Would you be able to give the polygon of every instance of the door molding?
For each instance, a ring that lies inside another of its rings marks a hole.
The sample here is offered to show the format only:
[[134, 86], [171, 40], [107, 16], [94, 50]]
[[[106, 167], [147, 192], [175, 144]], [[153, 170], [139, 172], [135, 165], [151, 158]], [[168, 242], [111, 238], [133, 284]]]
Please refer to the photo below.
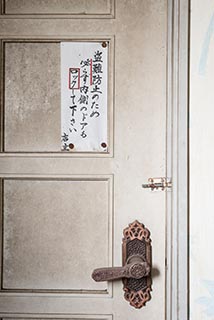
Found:
[[189, 307], [188, 254], [188, 85], [189, 45], [189, 0], [168, 0], [168, 33], [167, 90], [167, 177], [172, 177], [172, 192], [166, 193], [167, 201], [167, 221], [166, 225], [167, 231], [167, 239], [166, 252], [167, 256], [166, 269], [166, 277], [167, 281], [166, 294], [166, 320], [185, 320], [189, 319]]

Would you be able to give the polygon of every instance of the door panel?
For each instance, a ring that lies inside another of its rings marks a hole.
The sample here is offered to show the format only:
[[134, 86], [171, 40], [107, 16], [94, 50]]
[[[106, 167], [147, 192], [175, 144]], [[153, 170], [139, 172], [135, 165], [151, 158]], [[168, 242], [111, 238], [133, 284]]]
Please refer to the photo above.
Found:
[[[2, 127], [3, 140], [0, 158], [0, 172], [2, 179], [2, 220], [3, 230], [0, 307], [3, 316], [18, 318], [21, 314], [26, 318], [47, 318], [49, 313], [56, 319], [60, 314], [72, 319], [138, 319], [143, 316], [147, 320], [165, 319], [165, 193], [157, 191], [153, 193], [142, 189], [142, 183], [152, 176], [165, 176], [166, 162], [166, 36], [167, 18], [166, 1], [150, 1], [144, 0], [124, 1], [120, 0], [116, 3], [114, 19], [108, 19], [100, 14], [99, 19], [86, 19], [81, 16], [76, 19], [56, 19], [56, 15], [21, 19], [19, 15], [9, 19], [2, 15], [0, 22], [1, 26], [3, 64]], [[60, 62], [60, 41], [109, 41], [109, 80], [108, 105], [109, 112], [108, 125], [110, 151], [106, 154], [60, 152]], [[145, 224], [151, 230], [153, 262], [152, 300], [140, 311], [130, 306], [123, 296], [122, 281], [94, 283], [90, 275], [95, 267], [122, 266], [121, 242], [123, 229], [136, 219]], [[35, 8], [32, 2], [31, 13], [27, 7], [25, 11], [31, 14], [41, 11], [39, 7]], [[48, 77], [49, 72], [54, 75], [54, 89]], [[83, 2], [75, 2], [78, 8], [77, 12], [81, 12]], [[30, 88], [31, 75], [35, 86]], [[93, 7], [98, 9], [95, 1]]]
[[[88, 319], [93, 320], [111, 320], [112, 318], [112, 316], [110, 315], [97, 315], [99, 316], [91, 315], [75, 315], [71, 317], [64, 315], [64, 317], [58, 317], [52, 318], [54, 317], [47, 317], [51, 320], [62, 319], [77, 320], [75, 319], [84, 320]], [[17, 319], [23, 320], [25, 319], [29, 320], [33, 320], [37, 319], [42, 320], [48, 319], [46, 318], [44, 317], [45, 318], [39, 317], [41, 318], [27, 318], [22, 316]], [[8, 317], [10, 318], [1, 318], [4, 320], [8, 319], [11, 320], [15, 320], [18, 318], [14, 318]]]
[[[98, 291], [105, 294], [108, 290], [106, 283], [98, 284], [91, 279], [91, 272], [98, 264], [110, 266], [111, 262], [111, 246], [108, 241], [112, 238], [111, 231], [111, 218], [112, 212], [111, 199], [109, 194], [110, 188], [108, 179], [99, 179], [93, 178], [85, 180], [81, 178], [80, 180], [50, 180], [44, 179], [36, 180], [24, 179], [20, 180], [16, 179], [4, 180], [4, 212], [3, 227], [4, 231], [3, 238], [3, 289], [40, 290], [68, 290], [72, 292], [84, 291], [91, 293]], [[99, 220], [99, 228], [96, 227]]]
[[28, 14], [35, 15], [39, 15], [52, 14], [63, 15], [67, 14], [76, 15], [84, 15], [88, 16], [93, 15], [111, 15], [114, 11], [114, 0], [94, 0], [89, 2], [86, 0], [78, 0], [80, 1], [72, 0], [44, 0], [46, 1], [40, 0], [33, 0], [29, 1], [25, 0], [15, 0], [17, 1], [9, 0], [3, 0], [3, 13], [7, 15], [30, 15]]
[[[64, 40], [53, 40], [50, 38], [46, 40], [36, 39], [30, 39], [21, 40], [8, 40], [2, 41], [3, 65], [4, 89], [3, 134], [2, 151], [12, 153], [38, 153], [40, 154], [50, 152], [59, 153], [62, 157], [61, 146], [59, 143], [61, 135], [60, 102], [60, 67], [61, 61], [60, 48], [60, 44]], [[107, 125], [108, 129], [108, 148], [107, 155], [112, 154], [113, 124], [113, 83], [112, 78], [114, 69], [113, 62], [114, 39], [112, 37], [107, 39], [109, 59], [108, 60], [108, 88], [107, 92], [108, 100], [108, 121]], [[82, 42], [94, 41], [85, 37], [81, 37]], [[66, 41], [72, 41], [77, 42], [76, 40], [66, 39]], [[103, 157], [103, 153], [97, 155]], [[100, 42], [104, 40], [103, 37]], [[87, 156], [94, 156], [92, 154]], [[67, 156], [65, 152], [64, 156]]]

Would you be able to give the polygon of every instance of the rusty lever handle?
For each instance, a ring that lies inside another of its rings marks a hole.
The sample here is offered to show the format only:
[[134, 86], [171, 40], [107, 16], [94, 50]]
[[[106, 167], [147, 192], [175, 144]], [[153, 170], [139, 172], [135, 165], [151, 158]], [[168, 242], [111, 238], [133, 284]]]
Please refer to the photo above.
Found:
[[113, 280], [123, 278], [131, 278], [140, 279], [140, 278], [148, 276], [150, 272], [150, 267], [148, 263], [144, 261], [143, 260], [141, 256], [131, 256], [124, 267], [113, 267], [99, 268], [94, 270], [92, 274], [92, 277], [96, 282]]

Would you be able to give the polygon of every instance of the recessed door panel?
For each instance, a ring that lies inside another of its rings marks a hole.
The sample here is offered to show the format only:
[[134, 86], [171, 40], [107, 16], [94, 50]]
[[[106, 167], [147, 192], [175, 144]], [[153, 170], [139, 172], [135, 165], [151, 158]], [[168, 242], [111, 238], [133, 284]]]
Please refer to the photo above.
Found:
[[13, 290], [60, 290], [86, 292], [92, 293], [96, 290], [102, 293], [107, 293], [108, 289], [107, 282], [98, 287], [91, 279], [91, 271], [98, 261], [102, 265], [111, 263], [111, 234], [110, 223], [112, 214], [109, 193], [110, 184], [109, 180], [54, 180], [29, 180], [4, 180], [3, 235], [3, 279], [2, 288]]
[[112, 0], [95, 0], [91, 1], [81, 0], [44, 0], [46, 1], [40, 0], [4, 0], [4, 14], [15, 15], [19, 14], [22, 15], [30, 15], [28, 14], [35, 15], [48, 15], [52, 14], [63, 15], [67, 14], [78, 15], [76, 14], [83, 15], [87, 15], [85, 16], [92, 15], [108, 15], [112, 13], [114, 5]]

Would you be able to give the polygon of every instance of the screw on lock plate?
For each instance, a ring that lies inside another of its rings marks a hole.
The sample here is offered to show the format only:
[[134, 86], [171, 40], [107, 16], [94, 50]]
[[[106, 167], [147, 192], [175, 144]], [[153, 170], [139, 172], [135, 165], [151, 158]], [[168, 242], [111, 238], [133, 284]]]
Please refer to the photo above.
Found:
[[164, 191], [165, 189], [173, 187], [172, 186], [172, 182], [169, 178], [161, 177], [159, 178], [149, 178], [147, 184], [142, 184], [142, 187], [145, 188], [149, 188], [153, 191], [154, 190], [160, 190]]

